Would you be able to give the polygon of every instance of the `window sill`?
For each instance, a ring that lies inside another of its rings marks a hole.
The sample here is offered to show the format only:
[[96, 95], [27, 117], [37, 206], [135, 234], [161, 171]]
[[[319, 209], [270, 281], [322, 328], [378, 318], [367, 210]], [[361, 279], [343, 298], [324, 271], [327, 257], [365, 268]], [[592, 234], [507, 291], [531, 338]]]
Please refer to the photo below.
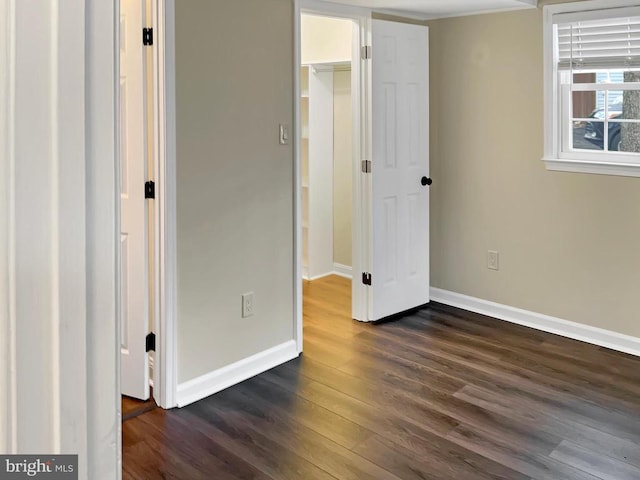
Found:
[[547, 170], [555, 171], [581, 173], [635, 177], [640, 177], [640, 164], [630, 163], [624, 163], [602, 162], [581, 160], [565, 159], [561, 159], [549, 157], [544, 157], [543, 159]]

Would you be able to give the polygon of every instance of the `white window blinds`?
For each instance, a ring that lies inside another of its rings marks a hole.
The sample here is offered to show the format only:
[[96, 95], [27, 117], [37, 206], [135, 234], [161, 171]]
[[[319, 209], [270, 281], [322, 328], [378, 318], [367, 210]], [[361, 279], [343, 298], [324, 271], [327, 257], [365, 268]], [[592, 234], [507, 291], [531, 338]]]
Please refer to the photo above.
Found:
[[630, 15], [603, 19], [590, 19], [589, 11], [582, 15], [559, 15], [554, 20], [557, 30], [557, 41], [558, 65], [560, 69], [579, 68], [604, 68], [608, 69], [640, 67], [640, 11], [636, 9], [619, 9], [619, 14], [635, 13], [634, 17]]

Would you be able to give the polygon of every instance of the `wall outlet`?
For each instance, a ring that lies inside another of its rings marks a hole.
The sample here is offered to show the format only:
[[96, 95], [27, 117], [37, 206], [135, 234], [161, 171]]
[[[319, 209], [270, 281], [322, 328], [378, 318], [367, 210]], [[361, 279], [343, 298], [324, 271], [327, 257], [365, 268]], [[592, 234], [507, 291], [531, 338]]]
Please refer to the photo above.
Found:
[[487, 268], [490, 269], [495, 270], [499, 270], [499, 254], [497, 251], [493, 251], [489, 250], [487, 256]]
[[242, 295], [242, 318], [246, 318], [254, 315], [254, 292], [249, 292]]

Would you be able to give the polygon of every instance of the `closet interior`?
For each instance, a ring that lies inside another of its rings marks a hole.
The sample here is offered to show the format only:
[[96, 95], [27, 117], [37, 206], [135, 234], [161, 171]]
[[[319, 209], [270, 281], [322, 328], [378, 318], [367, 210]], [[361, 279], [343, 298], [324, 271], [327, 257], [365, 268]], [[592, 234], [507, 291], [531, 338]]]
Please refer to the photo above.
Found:
[[352, 59], [353, 21], [309, 15], [302, 15], [301, 116], [302, 206], [303, 276], [304, 280], [313, 280], [334, 274], [351, 278], [353, 179], [353, 123], [351, 63]]

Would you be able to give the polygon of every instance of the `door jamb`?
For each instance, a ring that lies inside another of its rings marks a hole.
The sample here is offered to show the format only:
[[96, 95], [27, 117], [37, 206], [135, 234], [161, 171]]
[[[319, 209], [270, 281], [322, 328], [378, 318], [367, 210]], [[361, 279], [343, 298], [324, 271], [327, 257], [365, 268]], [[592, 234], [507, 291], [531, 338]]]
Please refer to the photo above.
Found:
[[154, 110], [153, 129], [154, 168], [153, 176], [156, 188], [156, 196], [154, 208], [154, 312], [153, 324], [158, 339], [154, 359], [153, 379], [154, 385], [153, 396], [156, 402], [161, 408], [168, 409], [176, 406], [177, 377], [177, 334], [176, 330], [177, 306], [176, 261], [176, 213], [175, 86], [175, 33], [174, 24], [175, 0], [152, 0], [152, 25], [154, 29], [153, 68], [153, 88]]
[[301, 13], [348, 19], [353, 21], [358, 27], [354, 29], [352, 63], [352, 88], [354, 132], [359, 132], [359, 139], [353, 142], [353, 222], [352, 257], [352, 317], [358, 320], [368, 321], [368, 290], [359, 280], [360, 272], [366, 272], [370, 263], [370, 212], [368, 208], [371, 188], [370, 175], [363, 175], [361, 169], [361, 160], [370, 158], [371, 147], [370, 136], [370, 119], [371, 105], [370, 94], [371, 62], [361, 59], [361, 50], [364, 45], [370, 45], [372, 10], [322, 2], [315, 0], [295, 0], [294, 9], [294, 103], [295, 107], [294, 184], [294, 303], [295, 325], [294, 334], [299, 354], [303, 350], [302, 275], [302, 237], [301, 124], [301, 75], [300, 71], [301, 59]]

